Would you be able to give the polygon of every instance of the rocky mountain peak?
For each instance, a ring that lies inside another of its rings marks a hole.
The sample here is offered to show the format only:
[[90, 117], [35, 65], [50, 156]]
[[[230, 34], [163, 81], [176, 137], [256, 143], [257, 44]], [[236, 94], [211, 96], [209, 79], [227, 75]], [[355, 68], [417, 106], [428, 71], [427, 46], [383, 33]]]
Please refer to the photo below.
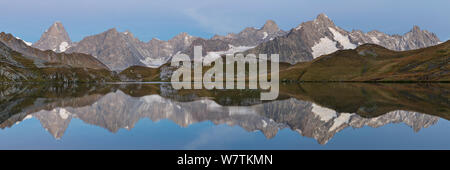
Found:
[[271, 33], [276, 32], [280, 30], [278, 26], [275, 22], [276, 21], [271, 20], [267, 20], [263, 27], [262, 26], [262, 30], [266, 31]]
[[210, 39], [219, 39], [223, 36], [217, 35], [219, 34], [214, 34], [214, 36]]
[[245, 29], [244, 27], [244, 31], [243, 29], [239, 34], [247, 33], [252, 32], [254, 32], [258, 30], [257, 28], [253, 27], [246, 27]]
[[123, 32], [119, 32], [116, 28], [112, 28], [100, 34], [103, 35], [105, 39], [103, 40], [108, 41], [110, 41], [110, 43], [122, 43], [126, 41], [132, 40], [134, 38], [132, 33], [128, 31]]
[[171, 39], [174, 39], [187, 37], [191, 36], [185, 32], [182, 32], [178, 34]]
[[180, 51], [184, 50], [191, 45], [191, 44], [197, 37], [192, 36], [185, 32], [182, 32], [180, 33], [172, 38], [173, 39], [168, 40], [167, 43], [166, 47], [170, 47], [172, 49], [166, 54], [170, 54], [172, 55], [177, 52]]
[[163, 41], [157, 38], [153, 37], [149, 42], [150, 43], [155, 42], [156, 43], [157, 42], [158, 43]]
[[107, 34], [118, 34], [119, 33], [116, 28], [111, 28], [109, 29], [103, 33]]
[[56, 21], [46, 30], [38, 41], [32, 45], [34, 47], [43, 50], [52, 50], [56, 52], [64, 52], [72, 43], [69, 36], [61, 22], [57, 21]]
[[435, 34], [428, 31], [420, 28], [419, 26], [415, 25], [414, 25], [412, 29], [407, 33], [405, 35], [411, 34], [417, 36], [427, 36], [439, 41], [438, 37]]
[[314, 20], [301, 23], [300, 25], [295, 28], [295, 31], [299, 31], [301, 28], [306, 29], [303, 31], [309, 32], [306, 34], [312, 34], [318, 32], [327, 32], [327, 31], [329, 27], [336, 28], [338, 27], [334, 24], [334, 23], [328, 16], [323, 13], [322, 13], [318, 15]]
[[370, 31], [366, 34], [385, 34], [383, 32], [376, 30], [371, 30], [373, 31]]
[[127, 29], [125, 32], [122, 33], [128, 36], [133, 37], [134, 37], [134, 34], [132, 33], [128, 30]]
[[319, 14], [313, 22], [315, 24], [321, 25], [329, 27], [331, 26], [335, 26], [334, 22], [326, 15], [324, 13], [320, 13], [322, 14]]
[[65, 28], [64, 27], [60, 21], [57, 21], [53, 23], [53, 25], [46, 31], [49, 32], [61, 33], [65, 32]]
[[399, 41], [399, 45], [398, 50], [402, 50], [415, 49], [427, 47], [433, 45], [437, 45], [440, 41], [438, 37], [433, 33], [431, 33], [426, 30], [422, 30], [418, 27], [420, 26], [415, 25], [410, 32], [405, 33], [402, 37], [401, 35], [401, 40]]
[[324, 13], [322, 13], [318, 14], [318, 16], [316, 18], [316, 19], [321, 20], [329, 20], [328, 16]]
[[171, 39], [167, 41], [172, 44], [172, 45], [181, 43], [185, 44], [189, 44], [193, 41], [194, 37], [185, 32], [182, 32], [178, 34]]
[[412, 30], [410, 31], [413, 32], [420, 32], [421, 31], [419, 26], [415, 25], [414, 25]]

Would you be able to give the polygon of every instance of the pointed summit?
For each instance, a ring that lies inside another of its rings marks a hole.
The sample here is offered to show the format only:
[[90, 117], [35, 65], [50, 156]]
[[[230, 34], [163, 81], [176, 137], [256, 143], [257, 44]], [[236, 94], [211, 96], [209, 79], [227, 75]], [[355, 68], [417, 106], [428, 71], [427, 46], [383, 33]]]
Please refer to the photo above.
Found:
[[188, 33], [184, 32], [182, 32], [178, 34], [173, 38], [178, 37], [184, 37], [189, 36]]
[[423, 29], [422, 31], [419, 27], [420, 26], [414, 25], [413, 28], [402, 36], [402, 47], [400, 47], [400, 50], [416, 49], [421, 48], [427, 47], [431, 45], [436, 45], [440, 43], [441, 42], [440, 40], [435, 34]]
[[116, 28], [111, 28], [109, 29], [102, 33], [109, 34], [118, 34], [119, 33]]
[[262, 26], [262, 30], [264, 30], [268, 32], [276, 32], [280, 30], [278, 26], [275, 22], [276, 21], [271, 20], [267, 20], [263, 27]]
[[317, 19], [329, 19], [327, 15], [324, 13], [320, 13], [317, 17]]
[[69, 36], [61, 22], [57, 21], [56, 21], [46, 30], [38, 41], [32, 45], [34, 47], [43, 50], [52, 50], [56, 52], [64, 52], [71, 44], [72, 43]]
[[168, 40], [168, 43], [175, 49], [177, 49], [174, 51], [180, 51], [184, 49], [184, 47], [185, 47], [189, 46], [192, 42], [192, 41], [196, 39], [196, 37], [194, 37], [185, 32], [182, 32], [180, 33], [172, 38], [173, 39]]
[[185, 32], [182, 32], [178, 34], [171, 39], [167, 41], [171, 42], [179, 42], [188, 43], [192, 41], [193, 36], [192, 36]]
[[421, 31], [419, 26], [415, 25], [414, 25], [411, 31], [414, 32], [420, 32]]
[[334, 25], [333, 21], [329, 18], [328, 17], [326, 14], [322, 13], [318, 15], [314, 21], [315, 23], [320, 22], [318, 23], [323, 23], [327, 25]]
[[128, 36], [124, 33], [120, 33], [116, 28], [111, 28], [99, 34], [100, 35], [102, 35], [103, 41], [108, 42], [118, 42], [122, 40], [124, 38]]

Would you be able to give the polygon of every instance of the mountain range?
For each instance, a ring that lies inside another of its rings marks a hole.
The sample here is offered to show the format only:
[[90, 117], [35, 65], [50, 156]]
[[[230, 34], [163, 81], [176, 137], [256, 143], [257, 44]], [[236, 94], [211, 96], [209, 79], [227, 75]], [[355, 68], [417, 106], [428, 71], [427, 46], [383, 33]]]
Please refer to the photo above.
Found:
[[30, 44], [19, 38], [7, 33], [0, 33], [0, 41], [3, 52], [0, 79], [4, 81], [98, 81], [158, 81], [168, 81], [172, 73], [176, 68], [169, 65], [170, 58], [177, 53], [184, 53], [192, 57], [194, 46], [202, 45], [204, 61], [212, 61], [227, 54], [242, 53], [246, 54], [251, 53], [280, 54], [280, 75], [282, 81], [449, 81], [449, 41], [441, 42], [436, 35], [416, 26], [409, 32], [402, 35], [388, 35], [375, 30], [367, 33], [356, 30], [349, 32], [337, 26], [324, 14], [320, 14], [312, 21], [302, 23], [297, 27], [287, 31], [281, 30], [274, 21], [269, 20], [260, 28], [249, 27], [238, 33], [231, 33], [224, 36], [216, 35], [209, 39], [192, 36], [186, 33], [180, 33], [168, 41], [164, 41], [154, 38], [148, 42], [141, 41], [128, 31], [120, 32], [113, 28], [99, 34], [86, 37], [78, 42], [72, 42], [61, 22], [56, 22], [48, 28], [37, 42]]
[[280, 61], [292, 64], [305, 61], [310, 61], [317, 57], [343, 49], [353, 49], [360, 45], [367, 43], [377, 44], [388, 49], [399, 51], [415, 49], [436, 45], [440, 42], [439, 38], [434, 34], [415, 26], [412, 30], [402, 35], [389, 35], [375, 30], [365, 33], [359, 30], [347, 31], [337, 26], [324, 14], [320, 14], [312, 21], [302, 23], [297, 27], [287, 31], [282, 31], [274, 21], [269, 20], [260, 28], [248, 27], [238, 33], [231, 33], [224, 36], [216, 35], [209, 39], [192, 36], [182, 32], [168, 41], [164, 41], [154, 38], [148, 42], [142, 42], [129, 31], [119, 32], [113, 28], [102, 33], [86, 37], [79, 42], [73, 43], [60, 22], [56, 22], [42, 35], [41, 39], [31, 46], [44, 50], [53, 50], [57, 52], [75, 53], [83, 53], [91, 55], [98, 59], [112, 70], [120, 71], [135, 65], [151, 67], [158, 67], [168, 62], [175, 53], [184, 53], [193, 57], [193, 46], [202, 45], [203, 49], [203, 55], [211, 60], [225, 54], [247, 51], [256, 54], [280, 54]]
[[368, 43], [379, 45], [388, 49], [398, 51], [418, 49], [439, 44], [440, 40], [436, 35], [425, 30], [420, 30], [419, 26], [414, 26], [412, 30], [402, 35], [389, 35], [376, 30], [365, 33], [359, 30], [347, 31], [335, 25], [332, 20], [328, 18], [325, 14], [320, 14], [312, 21], [304, 22], [284, 36], [277, 37], [271, 41], [265, 42], [252, 49], [249, 50], [248, 53], [259, 54], [280, 54], [280, 62], [287, 62], [293, 64], [299, 62], [310, 61], [323, 55], [329, 54], [338, 50], [349, 49], [353, 49], [360, 45]]

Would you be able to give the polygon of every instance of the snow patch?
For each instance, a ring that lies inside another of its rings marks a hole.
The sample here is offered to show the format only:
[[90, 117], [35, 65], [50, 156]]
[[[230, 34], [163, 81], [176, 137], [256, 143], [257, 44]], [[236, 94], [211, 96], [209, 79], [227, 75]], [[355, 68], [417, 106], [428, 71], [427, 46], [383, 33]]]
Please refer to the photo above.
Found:
[[147, 95], [149, 96], [145, 96], [141, 98], [141, 102], [142, 101], [148, 104], [158, 103], [162, 103], [164, 102], [164, 98], [160, 97], [162, 96], [156, 95]]
[[264, 120], [262, 120], [263, 126], [263, 128], [266, 128], [267, 126], [267, 122]]
[[214, 110], [221, 109], [222, 107], [221, 105], [212, 100], [202, 100], [201, 102], [206, 104], [207, 105], [207, 109], [210, 110]]
[[23, 120], [31, 119], [33, 116], [31, 115], [27, 115]]
[[220, 51], [212, 52], [208, 52], [206, 56], [204, 56], [203, 61], [204, 64], [208, 64], [221, 57], [221, 55], [232, 54], [242, 52], [247, 50], [250, 49], [254, 48], [256, 46], [238, 46], [238, 47], [231, 45], [229, 45], [229, 49], [226, 51]]
[[334, 35], [334, 39], [340, 43], [344, 48], [345, 49], [352, 49], [356, 48], [356, 45], [350, 42], [350, 39], [346, 36], [343, 35], [339, 32], [333, 28], [331, 27], [329, 27], [329, 29], [332, 33]]
[[299, 26], [295, 28], [295, 30], [299, 30], [303, 27], [300, 25]]
[[184, 44], [190, 44], [190, 40], [192, 39], [192, 36], [188, 35], [184, 37]]
[[66, 110], [67, 109], [61, 108], [63, 109], [59, 109], [59, 115], [63, 120], [64, 118], [64, 120], [68, 118], [71, 113]]
[[153, 59], [155, 58], [146, 57], [144, 60], [140, 59], [141, 62], [146, 66], [152, 68], [157, 68], [162, 65], [166, 63], [168, 61], [161, 58], [157, 58]]
[[26, 45], [31, 46], [32, 44], [33, 43], [22, 40]]
[[65, 41], [63, 42], [59, 45], [59, 50], [60, 52], [64, 52], [65, 50], [69, 48], [69, 44]]
[[230, 106], [229, 108], [228, 106], [229, 115], [257, 115], [258, 113], [254, 110], [251, 108], [240, 106]]
[[373, 43], [378, 44], [381, 42], [375, 37], [370, 37]]
[[336, 112], [333, 110], [323, 107], [320, 106], [315, 104], [312, 104], [312, 112], [318, 116], [319, 116], [320, 120], [326, 122], [327, 122], [333, 118], [337, 116]]
[[19, 124], [23, 121], [28, 120], [26, 119], [31, 119], [32, 117], [32, 115], [28, 115], [21, 120], [22, 121], [17, 121], [15, 124], [15, 125]]
[[354, 114], [346, 113], [341, 113], [340, 116], [335, 119], [333, 124], [332, 126], [329, 130], [329, 132], [333, 131], [337, 128], [344, 124], [349, 123], [349, 121], [351, 117]]
[[[229, 45], [229, 49], [226, 51], [222, 51], [208, 52], [203, 58], [203, 62], [204, 64], [208, 64], [216, 60], [216, 59], [221, 57], [221, 55], [232, 54], [246, 51], [247, 50], [254, 48], [256, 46], [237, 46]], [[148, 67], [152, 68], [156, 68], [168, 62], [168, 59], [158, 58], [152, 58], [148, 57], [144, 59], [140, 59], [141, 62]], [[180, 51], [179, 51], [174, 55], [180, 54]]]
[[16, 37], [16, 39], [21, 40], [28, 46], [31, 46], [33, 44], [31, 42], [27, 42], [27, 41], [20, 39], [22, 38]]
[[263, 32], [263, 36], [264, 35], [262, 39], [266, 39], [268, 37], [268, 33], [267, 32]]
[[322, 55], [328, 54], [334, 52], [338, 50], [338, 49], [336, 46], [336, 42], [335, 42], [331, 40], [327, 37], [325, 37], [320, 39], [319, 43], [316, 44], [312, 47], [311, 48], [313, 52], [312, 51], [313, 58], [316, 58], [321, 56]]

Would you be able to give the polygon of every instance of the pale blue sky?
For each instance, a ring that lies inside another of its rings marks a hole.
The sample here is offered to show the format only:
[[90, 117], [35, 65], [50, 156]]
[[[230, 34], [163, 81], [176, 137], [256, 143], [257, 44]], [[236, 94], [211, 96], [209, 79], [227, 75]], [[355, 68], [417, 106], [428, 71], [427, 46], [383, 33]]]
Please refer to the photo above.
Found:
[[288, 30], [305, 21], [311, 20], [321, 13], [326, 13], [339, 26], [347, 30], [358, 29], [365, 31], [376, 29], [391, 34], [402, 34], [408, 31], [415, 25], [435, 33], [443, 41], [450, 39], [450, 17], [450, 0], [432, 0], [428, 1], [418, 0], [326, 0], [319, 1], [297, 0], [156, 0], [149, 1], [141, 0], [129, 0], [125, 1], [113, 0], [23, 0], [0, 0], [0, 31], [11, 33], [31, 42], [37, 41], [42, 33], [55, 21], [62, 21], [72, 40], [78, 41], [86, 36], [96, 34], [114, 27], [121, 31], [130, 30], [135, 36], [144, 41], [148, 41], [153, 37], [166, 40], [181, 32], [186, 32], [192, 35], [209, 38], [215, 34], [225, 34], [231, 32], [238, 32], [246, 27], [261, 27], [267, 19], [275, 20], [282, 29]]

